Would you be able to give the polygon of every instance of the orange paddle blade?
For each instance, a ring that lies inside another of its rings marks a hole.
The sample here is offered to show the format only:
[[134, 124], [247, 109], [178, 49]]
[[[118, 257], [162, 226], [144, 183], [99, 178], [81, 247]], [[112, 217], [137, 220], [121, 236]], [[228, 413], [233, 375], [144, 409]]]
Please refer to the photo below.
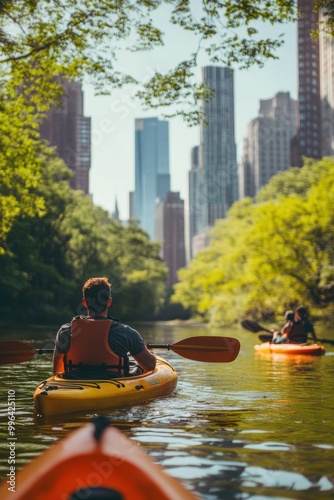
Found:
[[29, 360], [37, 353], [36, 349], [32, 346], [27, 343], [19, 341], [13, 340], [9, 340], [7, 341], [1, 341], [0, 344], [1, 348], [0, 353], [0, 365], [7, 364], [17, 363]]
[[197, 337], [191, 337], [170, 345], [170, 349], [183, 357], [197, 361], [212, 362], [230, 362], [235, 360], [238, 355], [240, 348], [240, 343], [236, 338], [215, 336], [201, 336]]

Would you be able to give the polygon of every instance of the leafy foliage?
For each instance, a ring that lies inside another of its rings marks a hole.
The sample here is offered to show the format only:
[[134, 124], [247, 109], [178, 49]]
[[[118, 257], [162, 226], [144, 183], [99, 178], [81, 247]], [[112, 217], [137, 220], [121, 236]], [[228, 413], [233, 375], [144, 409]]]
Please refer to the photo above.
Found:
[[[180, 113], [185, 115], [184, 105], [193, 106], [199, 112], [189, 111], [191, 122], [197, 122], [200, 118], [200, 98], [207, 96], [207, 90], [200, 85], [194, 85], [192, 69], [197, 65], [197, 57], [202, 51], [208, 55], [211, 62], [236, 67], [247, 68], [254, 64], [263, 65], [267, 58], [276, 58], [275, 50], [283, 44], [282, 35], [271, 38], [263, 38], [257, 26], [260, 21], [270, 25], [286, 23], [296, 18], [295, 2], [288, 0], [241, 2], [236, 0], [191, 2], [187, 0], [82, 0], [78, 3], [71, 0], [32, 0], [4, 1], [0, 13], [0, 68], [20, 68], [21, 76], [26, 79], [31, 68], [39, 73], [39, 83], [50, 85], [52, 81], [49, 76], [61, 75], [67, 78], [82, 78], [84, 74], [93, 81], [99, 94], [129, 83], [139, 86], [137, 95], [149, 106], [155, 105], [164, 106], [175, 105], [175, 98], [179, 104], [183, 104]], [[173, 68], [169, 68], [163, 73], [157, 71], [146, 83], [139, 82], [134, 74], [122, 71], [118, 59], [122, 50], [134, 52], [151, 50], [164, 44], [165, 35], [159, 26], [156, 14], [161, 13], [183, 36], [190, 34], [194, 39], [195, 50]], [[152, 104], [152, 89], [154, 89], [154, 99]]]
[[[147, 234], [133, 224], [128, 227], [124, 227], [112, 220], [106, 211], [94, 206], [90, 198], [79, 191], [72, 190], [69, 186], [69, 180], [71, 173], [60, 159], [56, 158], [52, 150], [41, 146], [40, 159], [42, 165], [40, 182], [35, 193], [45, 201], [45, 214], [43, 218], [32, 213], [17, 217], [8, 237], [6, 254], [0, 255], [0, 308], [2, 321], [17, 321], [46, 323], [65, 321], [75, 314], [85, 314], [81, 301], [81, 289], [84, 281], [92, 276], [108, 276], [113, 286], [113, 292], [115, 315], [130, 319], [152, 319], [163, 300], [167, 272], [165, 264], [160, 258], [158, 245], [150, 242]], [[12, 319], [12, 313], [15, 309], [16, 315]]]
[[194, 314], [200, 314], [213, 323], [224, 324], [232, 322], [249, 313], [257, 317], [272, 315], [276, 312], [283, 314], [284, 310], [294, 307], [301, 302], [307, 306], [317, 309], [330, 308], [334, 298], [334, 159], [324, 158], [320, 161], [306, 159], [303, 168], [282, 172], [272, 179], [260, 192], [255, 203], [250, 199], [241, 200], [233, 205], [226, 220], [217, 222], [211, 234], [210, 247], [198, 254], [188, 267], [179, 272], [180, 283], [175, 286], [174, 301], [192, 309]]
[[[191, 2], [187, 0], [83, 0], [79, 2], [71, 0], [2, 0], [0, 4], [0, 224], [0, 253], [5, 251], [6, 238], [16, 217], [44, 214], [44, 201], [34, 191], [41, 178], [38, 139], [38, 126], [51, 105], [58, 102], [62, 92], [61, 79], [88, 81], [93, 83], [98, 94], [105, 94], [130, 83], [138, 91], [133, 95], [149, 108], [164, 107], [166, 116], [180, 115], [190, 124], [198, 124], [202, 117], [201, 102], [210, 96], [211, 91], [193, 80], [199, 52], [206, 52], [211, 62], [248, 68], [252, 64], [262, 65], [266, 59], [275, 57], [275, 51], [283, 42], [282, 38], [263, 39], [255, 24], [261, 21], [276, 25], [293, 20], [296, 15], [294, 2], [287, 0], [240, 2], [235, 0]], [[151, 50], [163, 46], [165, 35], [159, 25], [157, 13], [162, 13], [173, 28], [185, 35], [193, 36], [196, 49], [173, 67], [167, 66], [161, 71], [156, 70], [146, 82], [140, 82], [135, 75], [122, 69], [122, 54], [126, 51], [134, 52]]]

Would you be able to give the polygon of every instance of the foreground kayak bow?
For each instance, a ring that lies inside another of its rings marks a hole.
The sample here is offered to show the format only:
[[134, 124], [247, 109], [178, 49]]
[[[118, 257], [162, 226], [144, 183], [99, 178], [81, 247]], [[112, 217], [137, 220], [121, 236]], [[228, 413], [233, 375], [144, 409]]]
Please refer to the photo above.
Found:
[[98, 417], [95, 421], [73, 432], [67, 437], [51, 447], [17, 474], [11, 491], [10, 476], [0, 487], [0, 499], [5, 500], [15, 498], [15, 500], [57, 500], [61, 499], [74, 500], [86, 499], [93, 500], [145, 500], [149, 498], [163, 500], [199, 500], [196, 496], [189, 491], [177, 480], [167, 475], [161, 467], [155, 463], [133, 442], [115, 428], [108, 426], [108, 420], [104, 417]]

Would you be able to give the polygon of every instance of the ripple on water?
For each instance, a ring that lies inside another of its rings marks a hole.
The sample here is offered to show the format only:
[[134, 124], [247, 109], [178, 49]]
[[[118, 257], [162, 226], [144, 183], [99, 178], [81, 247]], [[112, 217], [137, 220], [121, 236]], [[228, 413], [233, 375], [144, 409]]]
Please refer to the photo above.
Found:
[[296, 491], [306, 491], [312, 488], [322, 491], [331, 491], [333, 488], [333, 483], [326, 477], [322, 477], [318, 480], [313, 482], [300, 473], [278, 470], [270, 470], [258, 467], [247, 466], [240, 476], [242, 481], [243, 486], [254, 488], [281, 488]]

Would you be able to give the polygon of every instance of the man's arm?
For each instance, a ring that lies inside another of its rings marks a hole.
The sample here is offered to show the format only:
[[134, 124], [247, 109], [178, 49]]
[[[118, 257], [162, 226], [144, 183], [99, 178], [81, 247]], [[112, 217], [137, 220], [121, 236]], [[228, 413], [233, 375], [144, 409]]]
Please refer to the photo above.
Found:
[[64, 354], [61, 354], [56, 351], [56, 349], [55, 348], [53, 355], [53, 373], [55, 374], [60, 373], [64, 371], [64, 367], [63, 360]]
[[311, 334], [315, 343], [319, 341], [318, 340], [317, 336], [313, 327], [313, 325], [311, 325], [312, 327], [310, 331]]
[[134, 358], [144, 371], [144, 372], [148, 372], [154, 370], [156, 365], [156, 357], [154, 353], [148, 350], [146, 346], [145, 346], [143, 350], [138, 354], [132, 357], [134, 357]]
[[59, 373], [64, 373], [64, 353], [68, 351], [70, 347], [71, 329], [71, 324], [64, 324], [57, 333], [55, 343], [55, 347], [53, 355], [53, 370], [54, 374]]

